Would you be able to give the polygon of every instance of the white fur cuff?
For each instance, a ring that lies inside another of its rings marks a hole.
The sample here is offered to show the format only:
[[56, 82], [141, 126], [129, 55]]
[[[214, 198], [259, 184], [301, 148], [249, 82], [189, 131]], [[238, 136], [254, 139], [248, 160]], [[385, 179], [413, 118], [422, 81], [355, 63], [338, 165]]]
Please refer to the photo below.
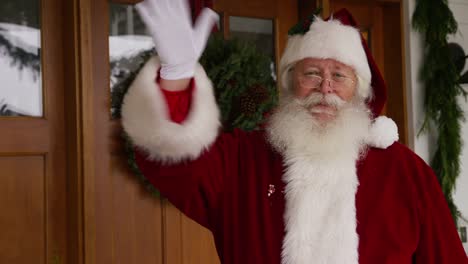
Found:
[[398, 130], [396, 123], [390, 118], [384, 116], [380, 116], [375, 119], [371, 127], [368, 139], [368, 144], [374, 147], [378, 148], [385, 149], [392, 145], [392, 144], [399, 139]]
[[149, 158], [171, 163], [178, 162], [185, 159], [195, 159], [215, 141], [220, 126], [219, 117], [219, 112], [214, 96], [211, 82], [199, 64], [195, 71], [195, 88], [192, 99], [190, 112], [184, 122], [180, 124], [171, 121], [163, 94], [155, 81], [160, 64], [159, 59], [153, 56], [140, 71], [125, 96], [122, 108], [122, 122], [124, 129], [133, 141], [134, 144], [143, 149], [149, 154]]

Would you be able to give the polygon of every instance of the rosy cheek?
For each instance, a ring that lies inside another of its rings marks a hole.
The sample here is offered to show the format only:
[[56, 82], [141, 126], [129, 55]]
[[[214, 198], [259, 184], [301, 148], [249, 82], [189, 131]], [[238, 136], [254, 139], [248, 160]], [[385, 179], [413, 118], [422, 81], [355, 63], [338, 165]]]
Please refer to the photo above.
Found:
[[297, 85], [295, 91], [295, 93], [294, 93], [296, 97], [301, 98], [307, 97], [310, 94], [311, 90], [310, 88], [306, 88], [301, 86], [302, 85]]
[[350, 101], [354, 96], [355, 90], [350, 89], [352, 90], [343, 91], [340, 96], [343, 100], [348, 101]]
[[295, 92], [296, 97], [303, 98], [303, 97], [307, 97], [308, 93], [309, 94], [310, 91], [311, 90], [303, 87], [298, 87]]

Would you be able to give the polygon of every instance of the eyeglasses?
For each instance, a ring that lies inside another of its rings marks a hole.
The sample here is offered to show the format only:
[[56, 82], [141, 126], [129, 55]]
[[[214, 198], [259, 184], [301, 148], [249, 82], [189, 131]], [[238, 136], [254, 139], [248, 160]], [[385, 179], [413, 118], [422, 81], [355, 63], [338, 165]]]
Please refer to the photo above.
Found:
[[315, 74], [307, 74], [299, 76], [299, 81], [301, 85], [302, 86], [306, 88], [315, 89], [321, 87], [323, 81], [328, 80], [329, 82], [330, 87], [335, 88], [333, 89], [347, 88], [351, 88], [351, 86], [355, 84], [355, 82], [352, 78], [342, 75], [338, 74], [334, 74], [329, 78], [324, 78], [319, 75]]

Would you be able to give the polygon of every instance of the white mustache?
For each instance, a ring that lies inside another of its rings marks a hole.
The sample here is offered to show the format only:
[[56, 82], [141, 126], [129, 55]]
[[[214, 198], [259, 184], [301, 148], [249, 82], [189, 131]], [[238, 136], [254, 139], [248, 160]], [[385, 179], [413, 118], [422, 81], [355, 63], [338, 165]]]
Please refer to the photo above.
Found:
[[296, 99], [296, 100], [301, 106], [306, 108], [309, 109], [312, 107], [320, 104], [321, 105], [329, 106], [334, 108], [337, 110], [339, 109], [346, 104], [346, 101], [345, 101], [336, 95], [334, 94], [329, 94], [325, 95], [321, 93], [312, 93], [312, 94], [305, 98], [301, 99]]

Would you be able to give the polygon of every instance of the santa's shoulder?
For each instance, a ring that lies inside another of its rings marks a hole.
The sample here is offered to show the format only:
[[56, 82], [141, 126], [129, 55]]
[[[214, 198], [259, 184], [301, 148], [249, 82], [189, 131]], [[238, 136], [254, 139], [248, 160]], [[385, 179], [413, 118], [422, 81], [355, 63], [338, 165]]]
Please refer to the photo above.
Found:
[[434, 173], [427, 163], [412, 150], [399, 142], [395, 142], [385, 149], [370, 147], [358, 164], [358, 168], [362, 171], [366, 171], [381, 175], [380, 177], [385, 177], [382, 175], [391, 175], [392, 178], [396, 177], [413, 178], [411, 181], [416, 180], [415, 178], [427, 177], [427, 175]]

